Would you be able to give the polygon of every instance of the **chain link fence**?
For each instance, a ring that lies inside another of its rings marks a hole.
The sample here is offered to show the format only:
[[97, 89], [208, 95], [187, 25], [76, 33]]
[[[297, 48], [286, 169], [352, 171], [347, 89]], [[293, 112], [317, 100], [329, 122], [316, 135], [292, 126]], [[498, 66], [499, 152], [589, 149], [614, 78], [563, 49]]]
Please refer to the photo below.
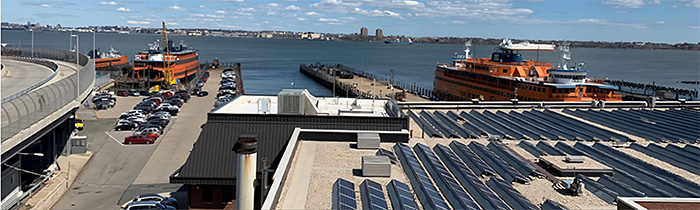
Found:
[[[41, 84], [34, 84], [28, 89], [23, 90], [21, 94], [15, 94], [2, 98], [2, 127], [1, 137], [3, 142], [51, 114], [62, 108], [86, 92], [92, 90], [95, 78], [94, 62], [90, 62], [89, 58], [81, 54], [78, 57], [79, 69], [78, 74], [66, 73], [70, 75], [49, 84], [44, 84], [56, 75], [55, 73]], [[55, 72], [62, 70], [60, 65], [44, 59], [63, 61], [71, 63], [76, 63], [76, 53], [62, 50], [21, 48], [5, 48], [3, 51], [19, 52], [21, 58], [27, 60], [34, 60], [46, 65], [50, 68], [55, 65]], [[33, 53], [34, 58], [26, 58], [32, 56]]]

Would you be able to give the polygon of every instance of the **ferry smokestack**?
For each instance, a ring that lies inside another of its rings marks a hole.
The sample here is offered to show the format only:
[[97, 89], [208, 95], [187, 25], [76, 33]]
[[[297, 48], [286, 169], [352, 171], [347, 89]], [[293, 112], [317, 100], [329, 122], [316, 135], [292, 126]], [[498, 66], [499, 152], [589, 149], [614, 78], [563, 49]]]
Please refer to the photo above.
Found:
[[232, 149], [237, 153], [236, 200], [236, 210], [250, 210], [254, 209], [254, 195], [256, 174], [257, 166], [256, 168], [257, 158], [257, 141], [254, 135], [241, 135]]

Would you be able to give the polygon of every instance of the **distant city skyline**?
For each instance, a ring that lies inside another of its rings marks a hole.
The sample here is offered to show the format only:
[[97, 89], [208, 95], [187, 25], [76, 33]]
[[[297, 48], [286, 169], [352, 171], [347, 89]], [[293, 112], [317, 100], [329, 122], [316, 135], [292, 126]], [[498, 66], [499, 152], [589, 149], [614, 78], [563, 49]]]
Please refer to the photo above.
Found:
[[22, 23], [28, 22], [53, 25], [60, 24], [64, 27], [98, 26], [109, 25], [155, 28], [159, 27], [162, 20], [166, 21], [169, 29], [188, 28], [205, 28], [209, 29], [307, 31], [322, 33], [336, 33], [347, 34], [358, 33], [361, 26], [370, 29], [381, 28], [385, 36], [392, 35], [403, 35], [417, 37], [474, 37], [548, 40], [613, 41], [680, 43], [700, 43], [700, 0], [604, 0], [600, 1], [578, 0], [555, 1], [549, 0], [482, 0], [448, 1], [380, 0], [305, 0], [265, 1], [236, 0], [182, 1], [142, 1], [126, 0], [104, 1], [3, 1], [0, 18], [3, 22]]

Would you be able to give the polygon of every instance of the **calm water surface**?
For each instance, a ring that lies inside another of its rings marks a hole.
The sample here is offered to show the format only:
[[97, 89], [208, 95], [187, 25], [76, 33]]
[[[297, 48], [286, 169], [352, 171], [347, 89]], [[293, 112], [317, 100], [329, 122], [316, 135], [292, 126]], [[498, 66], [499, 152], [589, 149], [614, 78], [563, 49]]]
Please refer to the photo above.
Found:
[[[450, 62], [455, 52], [463, 52], [464, 48], [462, 44], [437, 44], [391, 45], [375, 42], [351, 42], [261, 39], [243, 38], [214, 37], [169, 36], [177, 43], [182, 40], [199, 51], [200, 62], [210, 61], [217, 57], [222, 62], [241, 62], [246, 94], [255, 94], [274, 95], [284, 88], [307, 88], [315, 95], [328, 96], [331, 92], [300, 73], [298, 69], [299, 64], [316, 62], [329, 63], [340, 63], [379, 75], [387, 75], [390, 69], [395, 69], [395, 80], [406, 82], [414, 82], [421, 87], [432, 88], [436, 62]], [[572, 62], [585, 62], [585, 67], [589, 72], [589, 76], [646, 83], [692, 89], [700, 89], [699, 85], [691, 85], [676, 83], [682, 80], [700, 80], [700, 51], [639, 50], [618, 49], [572, 48]], [[112, 45], [131, 60], [136, 52], [147, 48], [149, 43], [161, 38], [161, 35], [97, 33], [96, 38], [96, 47], [106, 51]], [[39, 48], [69, 49], [69, 32], [35, 32], [34, 47]], [[14, 45], [31, 46], [31, 32], [2, 30], [2, 42]], [[523, 52], [523, 57], [551, 63], [555, 66], [561, 61], [559, 52], [540, 52], [539, 56], [534, 52]], [[80, 33], [80, 52], [85, 53], [92, 48], [92, 33]], [[473, 53], [478, 57], [489, 57], [496, 46], [475, 46]]]

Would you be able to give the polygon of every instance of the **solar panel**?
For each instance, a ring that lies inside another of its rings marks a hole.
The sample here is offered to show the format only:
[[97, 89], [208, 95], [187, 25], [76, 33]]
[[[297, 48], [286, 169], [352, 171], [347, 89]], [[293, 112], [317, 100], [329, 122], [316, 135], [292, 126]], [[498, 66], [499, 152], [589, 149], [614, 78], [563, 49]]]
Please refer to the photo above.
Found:
[[477, 142], [472, 141], [468, 146], [472, 151], [480, 157], [492, 168], [502, 177], [506, 180], [510, 182], [517, 182], [527, 184], [529, 184], [529, 179], [522, 175], [492, 151], [483, 145]]
[[481, 176], [493, 176], [497, 173], [489, 166], [470, 149], [462, 143], [456, 141], [452, 141], [448, 146], [453, 149], [458, 156], [462, 159], [469, 168], [477, 174]]
[[354, 184], [346, 180], [339, 178], [334, 185], [333, 196], [333, 209], [357, 209], [356, 201], [356, 197], [354, 189]]
[[446, 146], [437, 144], [433, 149], [443, 162], [465, 189], [483, 209], [510, 209], [507, 205], [484, 184], [457, 156]]
[[488, 146], [493, 152], [500, 156], [500, 158], [504, 160], [516, 170], [525, 176], [529, 175], [533, 176], [538, 177], [544, 176], [544, 174], [539, 171], [532, 166], [526, 163], [525, 160], [519, 158], [515, 155], [503, 144], [494, 142], [489, 142]]
[[608, 188], [604, 185], [600, 183], [594, 181], [589, 178], [588, 177], [581, 174], [578, 174], [576, 178], [580, 180], [584, 185], [585, 189], [586, 189], [598, 197], [602, 200], [607, 202], [608, 203], [612, 203], [616, 201], [618, 194], [618, 193]]
[[414, 149], [422, 161], [428, 171], [434, 179], [433, 179], [452, 206], [456, 209], [479, 209], [479, 207], [470, 195], [463, 189], [442, 164], [442, 163], [431, 149], [423, 144], [419, 143], [414, 146]]
[[410, 147], [402, 143], [397, 143], [394, 148], [397, 153], [399, 160], [401, 160], [401, 164], [410, 180], [411, 186], [412, 186], [424, 208], [428, 209], [449, 210], [450, 208], [438, 190], [432, 182], [426, 171], [425, 171]]
[[392, 164], [394, 164], [398, 163], [398, 161], [394, 153], [388, 150], [381, 148], [377, 151], [376, 155], [379, 156], [385, 156], [389, 157], [390, 160]]
[[380, 210], [388, 210], [388, 208], [381, 184], [368, 179], [367, 179], [360, 185], [363, 207], [363, 209]]
[[542, 210], [568, 210], [568, 208], [567, 208], [561, 204], [556, 202], [549, 199], [548, 199], [541, 205]]
[[387, 186], [387, 191], [391, 201], [393, 209], [410, 210], [419, 210], [418, 206], [414, 199], [413, 195], [408, 185], [396, 180], [392, 180]]
[[519, 192], [512, 187], [509, 183], [501, 179], [496, 177], [492, 177], [485, 183], [497, 194], [513, 209], [519, 209], [517, 210], [523, 209], [538, 210], [539, 208], [532, 203]]

